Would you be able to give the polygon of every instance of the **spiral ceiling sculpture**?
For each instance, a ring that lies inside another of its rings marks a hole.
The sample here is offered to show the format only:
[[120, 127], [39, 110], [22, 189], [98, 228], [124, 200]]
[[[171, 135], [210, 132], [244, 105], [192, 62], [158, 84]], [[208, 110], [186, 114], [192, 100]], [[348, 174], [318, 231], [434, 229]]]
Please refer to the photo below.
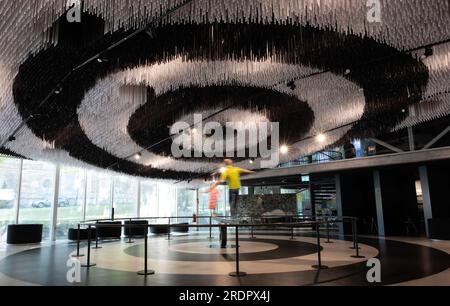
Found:
[[[349, 138], [372, 136], [448, 115], [450, 111], [449, 76], [450, 40], [450, 9], [448, 1], [391, 0], [382, 1], [382, 23], [367, 23], [366, 0], [257, 0], [235, 1], [211, 0], [146, 0], [132, 1], [82, 0], [82, 23], [68, 23], [66, 19], [67, 2], [58, 0], [33, 2], [0, 0], [0, 97], [0, 152], [36, 159], [86, 167], [98, 167], [132, 175], [163, 179], [184, 180], [214, 171], [219, 159], [203, 157], [178, 159], [171, 156], [170, 125], [181, 120], [191, 121], [193, 113], [201, 113], [209, 121], [280, 122], [280, 138], [292, 148], [281, 162], [314, 152]], [[326, 132], [326, 141], [318, 144], [313, 137]], [[247, 168], [260, 168], [258, 161], [251, 165], [241, 158]], [[429, 45], [435, 45], [433, 55], [429, 57]], [[138, 151], [140, 159], [132, 158]]]

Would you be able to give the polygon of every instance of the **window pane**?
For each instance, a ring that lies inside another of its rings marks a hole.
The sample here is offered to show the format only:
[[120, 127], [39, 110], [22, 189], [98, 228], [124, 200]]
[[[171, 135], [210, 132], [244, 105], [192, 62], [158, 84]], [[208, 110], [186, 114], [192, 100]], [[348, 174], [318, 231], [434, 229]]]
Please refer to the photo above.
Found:
[[17, 197], [19, 185], [20, 160], [11, 158], [8, 158], [0, 156], [0, 241], [6, 241], [5, 236], [7, 229], [7, 225], [10, 224], [15, 223], [15, 208], [17, 201]]
[[114, 198], [115, 218], [120, 218], [137, 217], [137, 199], [138, 181], [124, 176], [119, 177], [114, 177]]
[[[170, 185], [166, 184], [159, 184], [158, 198], [159, 206], [158, 216], [163, 217], [176, 216], [176, 211], [177, 205], [176, 200], [177, 194], [176, 196], [177, 189], [174, 187]], [[161, 222], [167, 222], [167, 220], [161, 220]]]
[[191, 220], [194, 213], [196, 214], [196, 191], [194, 190], [182, 189], [178, 189], [177, 194], [177, 216], [180, 217], [189, 217], [186, 219], [178, 219], [179, 222], [188, 222]]
[[85, 173], [83, 170], [76, 168], [62, 167], [60, 171], [58, 206], [56, 238], [67, 238], [68, 228], [76, 228], [77, 224], [83, 219], [84, 191], [85, 187]]
[[50, 231], [51, 215], [53, 202], [54, 192], [55, 166], [49, 163], [24, 160], [23, 162], [22, 185], [19, 214], [19, 222], [26, 224], [44, 224], [43, 239], [50, 239]]
[[99, 173], [93, 171], [89, 171], [87, 175], [87, 188], [86, 211], [86, 220], [107, 219], [111, 218], [111, 177], [105, 174]]
[[141, 190], [140, 201], [141, 199], [140, 216], [143, 217], [158, 217], [158, 184], [148, 181], [142, 181], [141, 184]]

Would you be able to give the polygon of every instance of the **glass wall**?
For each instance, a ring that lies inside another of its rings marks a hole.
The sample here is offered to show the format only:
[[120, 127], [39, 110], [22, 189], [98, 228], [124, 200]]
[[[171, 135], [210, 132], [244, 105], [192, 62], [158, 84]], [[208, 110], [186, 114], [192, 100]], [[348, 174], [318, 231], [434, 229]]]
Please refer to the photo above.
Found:
[[44, 224], [43, 239], [50, 239], [50, 230], [55, 188], [55, 181], [56, 167], [49, 163], [24, 160], [23, 165], [19, 212], [19, 223], [28, 224]]
[[[7, 229], [7, 225], [16, 223], [33, 224], [44, 224], [43, 240], [51, 238], [51, 229], [55, 229], [54, 236], [58, 239], [67, 239], [68, 228], [76, 228], [79, 221], [105, 219], [111, 219], [113, 206], [115, 210], [115, 218], [152, 217], [186, 216], [187, 218], [178, 222], [191, 222], [193, 213], [210, 216], [210, 212], [208, 207], [209, 195], [200, 193], [200, 206], [197, 208], [197, 190], [180, 188], [175, 185], [147, 180], [141, 180], [123, 175], [113, 175], [105, 171], [93, 171], [77, 168], [63, 166], [59, 167], [53, 164], [0, 156], [0, 237], [4, 237]], [[227, 195], [227, 188], [219, 185], [219, 194], [217, 214], [224, 215], [228, 214]], [[154, 222], [167, 223], [168, 219], [160, 219]], [[54, 204], [56, 194], [58, 198]]]
[[[158, 216], [165, 217], [176, 216], [177, 212], [177, 189], [171, 185], [167, 184], [161, 184], [157, 187], [159, 188], [158, 193], [158, 201], [159, 205], [158, 210]], [[161, 220], [163, 223], [167, 221]]]
[[177, 216], [182, 217], [187, 216], [185, 217], [189, 217], [185, 219], [180, 219], [177, 221], [182, 222], [187, 222], [191, 219], [194, 214], [197, 214], [197, 210], [196, 197], [197, 192], [196, 190], [188, 189], [179, 189], [177, 192]]
[[17, 206], [21, 165], [21, 161], [17, 159], [9, 159], [0, 156], [0, 241], [6, 241], [5, 237], [7, 225], [16, 223], [16, 212]]
[[158, 211], [159, 207], [158, 202], [158, 184], [150, 181], [141, 181], [140, 199], [141, 203], [140, 208], [140, 216], [145, 217], [158, 216]]
[[115, 218], [121, 218], [136, 217], [138, 213], [137, 210], [137, 201], [138, 181], [132, 178], [124, 176], [118, 176], [113, 178], [113, 191], [114, 189], [113, 197]]
[[79, 221], [84, 219], [84, 191], [86, 187], [86, 173], [83, 169], [75, 168], [61, 167], [60, 171], [58, 201], [58, 212], [57, 217], [56, 238], [63, 238], [67, 237], [68, 229], [76, 227]]
[[111, 177], [106, 174], [93, 171], [88, 171], [87, 174], [86, 197], [86, 205], [85, 218], [86, 220], [109, 219], [111, 218], [112, 199], [112, 181]]

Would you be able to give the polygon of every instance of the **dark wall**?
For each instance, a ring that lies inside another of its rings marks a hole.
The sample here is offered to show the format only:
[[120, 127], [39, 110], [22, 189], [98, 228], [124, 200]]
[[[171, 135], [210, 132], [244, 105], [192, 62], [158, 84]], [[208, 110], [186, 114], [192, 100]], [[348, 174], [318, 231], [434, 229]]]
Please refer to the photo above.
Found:
[[[367, 171], [344, 173], [340, 175], [342, 200], [343, 216], [351, 216], [358, 217], [360, 220], [358, 225], [359, 233], [364, 234], [369, 234], [371, 231], [371, 225], [372, 219], [376, 221], [376, 212], [374, 188], [373, 175], [372, 171]], [[344, 228], [345, 234], [351, 233], [351, 226], [347, 223]]]
[[431, 165], [427, 167], [428, 171], [429, 186], [430, 190], [430, 195], [432, 210], [433, 218], [450, 218], [450, 166], [441, 164], [442, 165]]
[[385, 235], [403, 235], [407, 234], [407, 222], [409, 219], [414, 223], [415, 228], [411, 225], [409, 225], [409, 234], [415, 233], [415, 229], [420, 229], [420, 223], [415, 183], [417, 175], [417, 169], [400, 168], [380, 169], [380, 178], [385, 230]]

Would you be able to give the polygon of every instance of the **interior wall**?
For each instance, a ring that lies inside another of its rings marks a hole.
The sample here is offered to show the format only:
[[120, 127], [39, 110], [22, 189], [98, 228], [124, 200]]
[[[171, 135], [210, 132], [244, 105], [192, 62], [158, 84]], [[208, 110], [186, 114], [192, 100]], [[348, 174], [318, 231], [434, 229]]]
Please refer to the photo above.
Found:
[[[383, 207], [383, 212], [385, 231], [386, 235], [403, 235], [410, 234], [419, 234], [420, 224], [420, 219], [418, 207], [415, 183], [417, 175], [417, 168], [391, 168], [389, 169], [380, 169], [380, 175], [381, 191]], [[414, 226], [406, 223], [409, 221], [413, 222]]]
[[[373, 176], [372, 171], [363, 171], [357, 172], [342, 173], [340, 178], [341, 186], [342, 207], [343, 215], [346, 216], [353, 216], [359, 218], [358, 228], [359, 234], [370, 234], [372, 227], [372, 221], [376, 222], [376, 213], [375, 198]], [[351, 224], [345, 224], [344, 229], [344, 234], [351, 234]]]
[[428, 175], [429, 183], [430, 195], [432, 210], [432, 214], [434, 219], [445, 218], [450, 218], [450, 165], [441, 164], [439, 165], [428, 165]]

